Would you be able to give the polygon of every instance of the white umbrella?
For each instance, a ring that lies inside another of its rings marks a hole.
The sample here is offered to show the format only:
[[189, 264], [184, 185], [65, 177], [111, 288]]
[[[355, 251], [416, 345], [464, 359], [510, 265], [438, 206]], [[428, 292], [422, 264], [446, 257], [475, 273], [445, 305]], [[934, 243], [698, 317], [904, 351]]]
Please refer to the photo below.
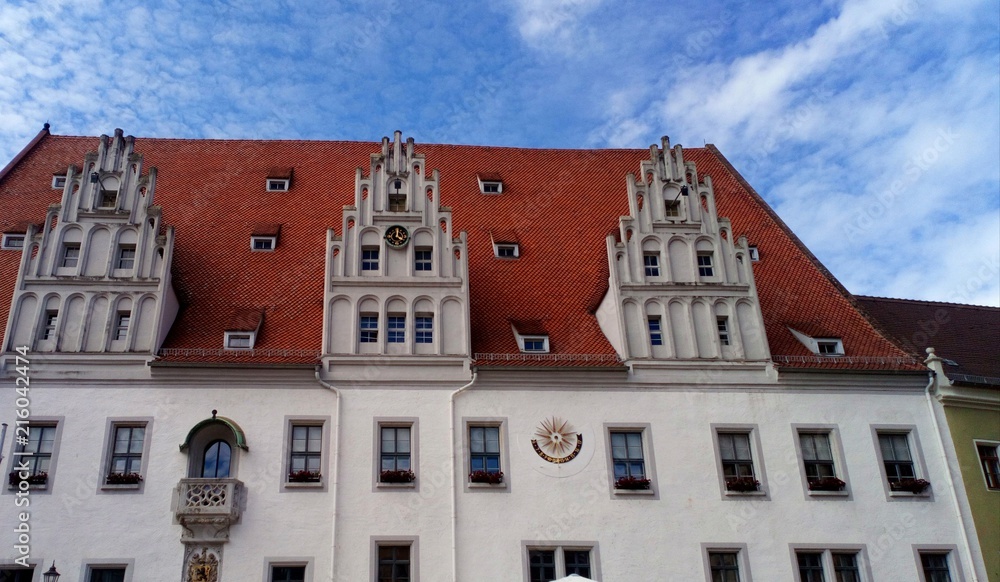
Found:
[[595, 581], [575, 574], [570, 575], [551, 582], [597, 582]]

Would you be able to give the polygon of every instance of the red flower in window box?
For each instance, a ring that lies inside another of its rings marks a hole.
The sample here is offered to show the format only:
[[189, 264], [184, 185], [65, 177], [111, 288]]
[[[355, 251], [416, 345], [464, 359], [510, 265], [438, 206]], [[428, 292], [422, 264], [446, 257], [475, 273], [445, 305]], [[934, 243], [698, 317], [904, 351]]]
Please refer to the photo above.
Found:
[[615, 481], [614, 486], [616, 489], [629, 490], [649, 490], [651, 482], [650, 479], [627, 476], [619, 478]]
[[290, 473], [288, 477], [288, 482], [319, 482], [321, 478], [321, 473], [318, 471], [301, 470]]
[[810, 491], [842, 491], [846, 485], [844, 481], [835, 477], [823, 477], [809, 480], [808, 485]]
[[42, 485], [47, 484], [48, 474], [44, 472], [30, 475], [27, 478], [21, 479], [21, 471], [12, 471], [9, 475], [9, 484], [16, 487], [23, 481], [25, 481], [31, 485]]
[[922, 479], [901, 479], [897, 481], [890, 481], [889, 483], [891, 491], [907, 491], [914, 494], [918, 494], [924, 492], [930, 485], [929, 481]]
[[471, 483], [479, 483], [498, 484], [503, 482], [503, 472], [490, 472], [482, 470], [478, 471], [474, 471], [469, 474], [469, 479]]
[[415, 473], [411, 470], [386, 470], [381, 471], [379, 480], [383, 483], [409, 483], [415, 481]]
[[758, 491], [760, 483], [759, 481], [752, 477], [737, 477], [726, 479], [726, 486], [727, 490], [737, 492], [749, 492]]
[[106, 478], [106, 484], [113, 485], [133, 484], [137, 484], [143, 480], [142, 476], [138, 473], [133, 472], [131, 473], [110, 473]]

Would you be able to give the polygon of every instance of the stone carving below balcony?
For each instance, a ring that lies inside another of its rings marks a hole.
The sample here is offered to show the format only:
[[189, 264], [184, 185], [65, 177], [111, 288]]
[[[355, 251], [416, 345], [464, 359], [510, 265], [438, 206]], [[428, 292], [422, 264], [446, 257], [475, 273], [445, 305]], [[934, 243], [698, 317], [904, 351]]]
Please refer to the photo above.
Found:
[[183, 527], [182, 542], [187, 543], [209, 542], [224, 543], [229, 540], [229, 529], [231, 525], [239, 522], [246, 502], [244, 483], [236, 479], [218, 479], [189, 478], [181, 479], [175, 491], [174, 500], [174, 512], [177, 520]]

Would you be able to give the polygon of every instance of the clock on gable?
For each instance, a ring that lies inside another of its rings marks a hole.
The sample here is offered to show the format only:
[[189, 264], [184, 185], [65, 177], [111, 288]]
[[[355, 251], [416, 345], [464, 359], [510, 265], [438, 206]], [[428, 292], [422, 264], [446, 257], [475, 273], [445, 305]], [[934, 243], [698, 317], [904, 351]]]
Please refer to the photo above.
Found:
[[387, 228], [385, 232], [384, 239], [389, 246], [393, 248], [403, 248], [408, 242], [409, 238], [409, 234], [405, 227], [398, 225], [394, 225]]

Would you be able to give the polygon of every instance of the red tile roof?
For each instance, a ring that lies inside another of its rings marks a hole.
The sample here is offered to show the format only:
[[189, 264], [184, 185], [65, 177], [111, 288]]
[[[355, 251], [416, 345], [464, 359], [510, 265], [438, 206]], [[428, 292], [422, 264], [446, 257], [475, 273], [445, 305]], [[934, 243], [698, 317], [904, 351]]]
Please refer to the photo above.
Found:
[[933, 347], [937, 356], [953, 361], [955, 365], [946, 363], [945, 370], [949, 376], [977, 376], [993, 379], [995, 384], [1000, 384], [1000, 308], [938, 302], [858, 296], [857, 300], [865, 310], [897, 340], [899, 344], [918, 357], [924, 358], [926, 348]]
[[[312, 363], [321, 346], [325, 236], [328, 227], [340, 228], [343, 206], [353, 203], [355, 167], [368, 168], [370, 154], [381, 150], [376, 142], [209, 140], [137, 138], [134, 151], [144, 156], [144, 168], [158, 167], [155, 203], [163, 207], [164, 221], [177, 229], [172, 275], [182, 308], [164, 345], [172, 359], [199, 361], [247, 361], [248, 355], [219, 352], [233, 306], [264, 307], [267, 315], [254, 349], [256, 362]], [[616, 230], [619, 216], [627, 214], [626, 173], [637, 171], [650, 150], [568, 150], [417, 144], [429, 170], [440, 170], [441, 203], [452, 208], [455, 228], [468, 233], [473, 353], [484, 355], [480, 361], [508, 365], [620, 365], [593, 312], [608, 289], [605, 237]], [[731, 219], [735, 236], [744, 235], [767, 257], [753, 264], [772, 354], [798, 357], [795, 367], [914, 368], [891, 360], [908, 355], [890, 342], [859, 312], [850, 294], [835, 280], [713, 146], [685, 149], [685, 157], [713, 179], [719, 215]], [[46, 132], [0, 175], [0, 232], [19, 222], [43, 220], [47, 205], [59, 201], [60, 192], [51, 188], [51, 168], [82, 163], [84, 154], [98, 146], [95, 137], [52, 136]], [[546, 358], [520, 358], [510, 320], [543, 320], [554, 352]], [[787, 329], [817, 328], [842, 339], [849, 360], [812, 362], [810, 353]], [[262, 223], [282, 224], [281, 242], [272, 253], [252, 253], [246, 235]], [[521, 255], [517, 260], [495, 259], [489, 233], [516, 233]], [[0, 251], [0, 296], [11, 298], [19, 257], [16, 252]], [[263, 174], [278, 165], [293, 168], [295, 177], [288, 192], [266, 192]], [[503, 174], [504, 194], [481, 195], [476, 175]], [[10, 301], [0, 301], [0, 321], [6, 322]]]

